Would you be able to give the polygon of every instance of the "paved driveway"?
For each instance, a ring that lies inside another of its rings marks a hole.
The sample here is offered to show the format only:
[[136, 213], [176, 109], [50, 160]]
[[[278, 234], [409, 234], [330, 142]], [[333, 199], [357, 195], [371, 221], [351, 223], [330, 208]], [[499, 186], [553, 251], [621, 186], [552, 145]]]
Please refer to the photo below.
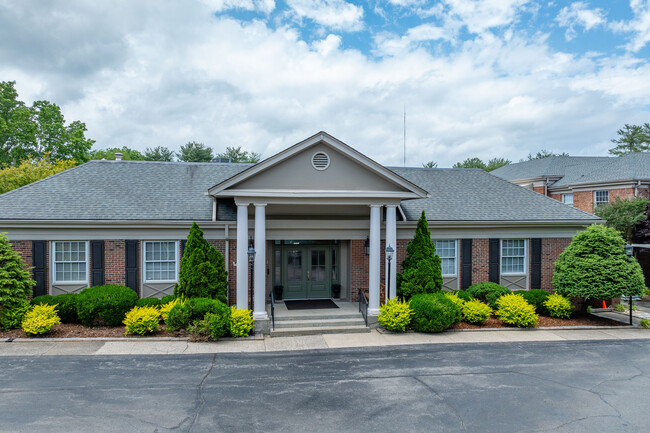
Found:
[[285, 432], [398, 431], [503, 432], [549, 431], [568, 432], [644, 432], [650, 425], [650, 341], [631, 341], [462, 344], [327, 350], [305, 352], [137, 356], [11, 357], [0, 358], [0, 431], [92, 432], [243, 431]]

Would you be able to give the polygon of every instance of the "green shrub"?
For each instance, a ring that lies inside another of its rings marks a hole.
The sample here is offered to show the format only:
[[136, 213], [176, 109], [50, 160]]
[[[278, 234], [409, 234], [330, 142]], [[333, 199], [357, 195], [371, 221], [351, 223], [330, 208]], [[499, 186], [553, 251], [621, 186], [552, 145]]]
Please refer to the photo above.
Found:
[[569, 298], [582, 297], [591, 300], [607, 299], [619, 297], [623, 294], [641, 295], [645, 287], [643, 274], [640, 266], [635, 258], [629, 259], [626, 255], [624, 249], [625, 242], [616, 230], [596, 223], [575, 235], [571, 243], [560, 255], [556, 262], [552, 283], [558, 293]]
[[512, 293], [509, 289], [501, 285], [491, 282], [481, 282], [483, 283], [478, 283], [471, 286], [467, 289], [467, 293], [471, 296], [490, 305], [493, 309], [497, 307], [496, 301], [503, 295]]
[[196, 321], [204, 319], [206, 313], [216, 313], [229, 316], [230, 310], [225, 304], [215, 299], [207, 298], [189, 298], [183, 303], [178, 303], [172, 307], [168, 314], [166, 322], [168, 330], [173, 331], [181, 329], [188, 329]]
[[430, 293], [439, 292], [442, 288], [442, 280], [441, 261], [440, 257], [435, 254], [435, 246], [431, 238], [424, 210], [418, 220], [414, 237], [407, 245], [407, 254], [405, 259], [402, 263], [403, 272], [399, 276], [398, 295], [407, 299], [416, 294], [421, 293]]
[[548, 311], [551, 317], [560, 318], [570, 318], [572, 306], [571, 307], [571, 302], [568, 298], [556, 293], [549, 296], [544, 305]]
[[154, 332], [158, 329], [160, 320], [160, 314], [159, 309], [155, 306], [135, 306], [127, 313], [123, 322], [126, 327], [125, 335], [132, 334], [143, 335]]
[[478, 300], [474, 299], [466, 302], [465, 303], [462, 309], [462, 313], [465, 321], [469, 323], [476, 324], [482, 324], [486, 322], [491, 316], [493, 311], [488, 305]]
[[24, 317], [26, 313], [30, 310], [31, 306], [27, 301], [13, 304], [11, 307], [5, 307], [0, 313], [0, 325], [4, 330], [8, 330], [15, 329], [20, 327]]
[[454, 292], [442, 292], [446, 297], [456, 304], [461, 311], [461, 314], [464, 305], [466, 301], [457, 296], [458, 295]]
[[136, 306], [141, 307], [149, 306], [156, 307], [160, 306], [162, 304], [161, 299], [148, 297], [150, 298], [141, 298], [136, 301]]
[[36, 297], [31, 300], [31, 305], [57, 305], [57, 311], [62, 323], [75, 323], [79, 322], [77, 311], [78, 294], [74, 293], [68, 293], [54, 296], [46, 295]]
[[498, 308], [496, 314], [502, 322], [519, 327], [534, 327], [538, 321], [538, 317], [533, 306], [528, 303], [520, 294], [507, 294], [500, 297], [497, 301], [497, 306]]
[[412, 324], [412, 328], [419, 332], [440, 332], [461, 321], [461, 312], [457, 305], [442, 293], [437, 293], [433, 294], [421, 294], [413, 296], [410, 301], [410, 306], [414, 313]]
[[168, 295], [163, 297], [160, 299], [161, 305], [166, 304], [175, 300], [176, 298], [176, 296], [172, 294], [173, 295]]
[[56, 305], [50, 305], [42, 304], [40, 305], [35, 305], [26, 313], [22, 322], [22, 328], [25, 333], [29, 335], [41, 335], [49, 332], [54, 325], [61, 323], [60, 319], [56, 312]]
[[215, 340], [227, 334], [229, 329], [230, 315], [230, 309], [224, 303], [214, 300], [220, 304], [216, 312], [210, 312], [206, 313], [204, 318], [193, 322], [193, 324], [189, 326], [188, 330], [194, 340]]
[[232, 337], [245, 337], [249, 335], [253, 328], [254, 322], [251, 310], [245, 309], [237, 309], [234, 305], [231, 309], [229, 327], [229, 332]]
[[167, 323], [169, 313], [174, 306], [178, 304], [182, 304], [186, 301], [180, 298], [175, 298], [170, 301], [162, 304], [158, 307], [160, 312], [161, 317], [164, 322]]
[[5, 233], [0, 233], [0, 311], [20, 305], [24, 304], [32, 293], [31, 288], [35, 285], [35, 281], [30, 278], [30, 273], [24, 268], [24, 264], [20, 255], [12, 249]]
[[385, 304], [380, 307], [380, 312], [378, 318], [379, 323], [387, 330], [403, 332], [407, 330], [414, 314], [408, 303], [396, 297], [391, 299]]
[[474, 299], [467, 291], [463, 290], [458, 290], [453, 292], [451, 293], [453, 293], [461, 299], [465, 301], [469, 301]]
[[129, 288], [123, 286], [113, 285], [106, 285], [104, 286], [96, 286], [82, 290], [78, 297], [77, 308], [77, 313], [81, 323], [87, 326], [120, 326], [125, 318], [126, 313], [134, 307], [138, 299], [137, 294]]
[[534, 307], [537, 314], [540, 315], [544, 315], [548, 316], [549, 312], [545, 306], [545, 303], [549, 296], [549, 292], [539, 289], [532, 289], [528, 291], [517, 291], [513, 293], [522, 295], [526, 301]]
[[615, 311], [620, 312], [625, 312], [627, 309], [625, 305], [621, 304], [617, 304], [614, 308]]
[[650, 328], [650, 320], [646, 319], [641, 319], [639, 323], [639, 327], [640, 326], [645, 329], [646, 329]]

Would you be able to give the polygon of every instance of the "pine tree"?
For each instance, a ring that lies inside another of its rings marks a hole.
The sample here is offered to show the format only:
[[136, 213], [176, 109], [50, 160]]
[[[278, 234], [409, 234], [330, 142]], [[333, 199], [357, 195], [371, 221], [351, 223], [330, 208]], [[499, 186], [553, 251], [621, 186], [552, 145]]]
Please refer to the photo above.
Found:
[[399, 291], [399, 295], [408, 298], [419, 293], [432, 293], [440, 291], [442, 287], [442, 280], [441, 261], [440, 257], [435, 254], [435, 247], [430, 235], [424, 210], [421, 215], [418, 221], [414, 237], [407, 246], [407, 255], [402, 264], [403, 271], [399, 279], [400, 283]]
[[227, 274], [225, 267], [223, 255], [205, 240], [202, 231], [194, 221], [189, 233], [181, 262], [181, 267], [179, 275], [179, 280], [174, 289], [174, 294], [178, 296], [215, 298], [227, 304]]
[[8, 307], [12, 307], [27, 301], [28, 296], [31, 296], [32, 292], [31, 288], [35, 285], [35, 281], [31, 280], [30, 273], [25, 269], [21, 256], [11, 248], [11, 245], [4, 233], [0, 233], [0, 310]]

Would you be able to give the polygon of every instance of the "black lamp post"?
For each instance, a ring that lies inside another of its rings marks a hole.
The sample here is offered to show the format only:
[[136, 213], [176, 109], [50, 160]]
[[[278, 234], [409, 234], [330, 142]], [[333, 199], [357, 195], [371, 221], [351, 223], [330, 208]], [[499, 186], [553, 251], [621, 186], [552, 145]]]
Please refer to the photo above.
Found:
[[386, 257], [388, 261], [388, 266], [387, 275], [388, 275], [386, 292], [385, 297], [385, 302], [388, 303], [390, 291], [391, 275], [391, 262], [393, 257], [394, 251], [394, 250], [389, 244], [385, 251]]
[[[629, 318], [630, 326], [634, 325], [633, 324], [632, 303], [632, 298], [631, 293], [628, 293], [629, 307]], [[634, 247], [630, 244], [626, 244], [625, 247], [625, 252], [628, 257], [630, 261], [633, 255], [633, 251]]]
[[248, 249], [247, 255], [248, 253], [248, 260], [250, 264], [250, 289], [249, 308], [252, 312], [253, 308], [253, 276], [255, 256], [256, 252], [252, 246]]
[[364, 251], [366, 256], [369, 256], [370, 248], [369, 236], [368, 235], [364, 243]]

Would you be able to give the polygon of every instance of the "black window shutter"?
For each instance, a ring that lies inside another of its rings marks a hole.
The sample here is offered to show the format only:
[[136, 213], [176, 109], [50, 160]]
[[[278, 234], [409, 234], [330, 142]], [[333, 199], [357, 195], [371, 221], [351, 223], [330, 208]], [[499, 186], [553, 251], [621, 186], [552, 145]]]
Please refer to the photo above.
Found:
[[472, 285], [472, 239], [461, 239], [461, 289], [464, 290]]
[[34, 297], [48, 294], [48, 289], [46, 286], [47, 264], [46, 255], [47, 241], [32, 241], [32, 257], [33, 273], [33, 277], [37, 284], [33, 288], [33, 295]]
[[105, 284], [105, 271], [104, 248], [104, 240], [96, 240], [90, 242], [91, 254], [91, 286], [100, 286]]
[[139, 293], [138, 268], [139, 268], [138, 251], [138, 246], [139, 242], [136, 240], [125, 240], [125, 260], [126, 282], [126, 286]]
[[500, 254], [500, 239], [489, 239], [489, 281], [499, 284], [499, 278], [500, 274], [499, 270]]
[[187, 240], [181, 240], [180, 245], [180, 259], [182, 259], [184, 253], [185, 247]]
[[532, 238], [531, 241], [531, 269], [530, 273], [531, 279], [531, 289], [541, 289], [541, 246], [542, 242], [541, 238]]

